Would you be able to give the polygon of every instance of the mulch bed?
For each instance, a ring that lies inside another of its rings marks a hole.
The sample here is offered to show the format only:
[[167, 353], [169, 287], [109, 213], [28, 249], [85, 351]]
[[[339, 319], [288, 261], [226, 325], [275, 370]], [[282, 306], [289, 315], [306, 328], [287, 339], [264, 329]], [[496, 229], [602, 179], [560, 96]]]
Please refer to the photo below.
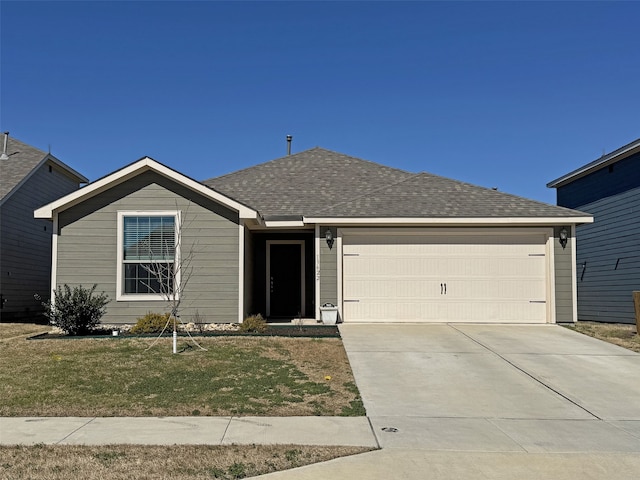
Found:
[[[192, 336], [204, 337], [235, 336], [269, 337], [274, 336], [290, 337], [325, 338], [340, 338], [340, 334], [336, 325], [305, 325], [301, 326], [293, 325], [269, 325], [264, 332], [251, 332], [229, 331], [222, 330], [218, 331], [194, 332], [190, 332]], [[118, 336], [113, 336], [111, 330], [96, 329], [89, 335], [70, 336], [65, 334], [45, 333], [29, 337], [28, 340], [63, 339], [102, 338], [155, 338], [159, 334], [132, 334], [124, 332], [120, 332]], [[178, 337], [186, 337], [189, 335], [185, 332], [178, 332]], [[171, 337], [173, 332], [167, 331], [162, 336]]]

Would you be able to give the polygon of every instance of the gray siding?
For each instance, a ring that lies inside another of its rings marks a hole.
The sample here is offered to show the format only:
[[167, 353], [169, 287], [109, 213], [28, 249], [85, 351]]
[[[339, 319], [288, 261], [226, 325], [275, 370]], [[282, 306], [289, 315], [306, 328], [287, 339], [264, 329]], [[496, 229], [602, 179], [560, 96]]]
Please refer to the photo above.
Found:
[[[327, 226], [320, 226], [319, 230], [320, 238], [320, 307], [326, 303], [338, 304], [337, 277], [337, 244], [330, 250], [324, 237]], [[331, 227], [334, 237], [337, 238], [337, 228]]]
[[635, 317], [631, 291], [640, 290], [640, 187], [617, 195], [608, 197], [579, 208], [594, 215], [594, 223], [577, 227], [578, 245], [577, 256], [578, 320], [629, 323], [635, 323]]
[[[555, 310], [557, 323], [571, 323], [575, 321], [573, 314], [573, 298], [572, 283], [573, 279], [572, 270], [572, 252], [575, 245], [575, 238], [570, 236], [564, 250], [558, 241], [559, 233], [562, 227], [555, 227], [553, 243], [555, 265], [554, 263], [555, 277]], [[568, 231], [571, 228], [566, 227]]]
[[148, 312], [168, 312], [167, 301], [116, 301], [117, 271], [117, 212], [129, 210], [150, 211], [179, 209], [182, 213], [182, 255], [193, 252], [193, 272], [185, 288], [180, 314], [184, 322], [192, 321], [196, 311], [204, 321], [226, 323], [238, 321], [239, 285], [239, 231], [237, 214], [157, 174], [147, 172], [61, 213], [59, 219], [57, 278], [58, 286], [66, 283], [72, 286], [98, 284], [98, 291], [105, 291], [111, 299], [103, 323], [135, 323], [136, 318]]
[[0, 291], [6, 301], [1, 312], [3, 321], [33, 318], [42, 312], [41, 302], [33, 298], [37, 293], [44, 301], [50, 297], [51, 267], [51, 244], [52, 222], [34, 218], [34, 210], [71, 192], [78, 188], [78, 182], [72, 179], [56, 166], [52, 164], [50, 172], [48, 163], [38, 169], [28, 180], [3, 203], [0, 213], [0, 236], [1, 240], [0, 267]]

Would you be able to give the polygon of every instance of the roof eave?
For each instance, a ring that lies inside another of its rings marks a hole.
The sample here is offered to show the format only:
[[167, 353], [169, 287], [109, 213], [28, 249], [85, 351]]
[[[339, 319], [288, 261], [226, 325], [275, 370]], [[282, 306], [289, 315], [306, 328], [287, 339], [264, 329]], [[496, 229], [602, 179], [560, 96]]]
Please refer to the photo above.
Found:
[[78, 181], [78, 183], [89, 183], [89, 179], [52, 155], [48, 153], [42, 163], [45, 163], [46, 161], [50, 161], [55, 164], [59, 167], [64, 170], [71, 176], [75, 177]]
[[442, 225], [455, 226], [493, 226], [512, 225], [516, 224], [522, 226], [559, 225], [593, 223], [593, 216], [589, 215], [582, 216], [544, 217], [306, 217], [302, 220], [307, 224], [357, 225], [361, 224], [373, 225], [412, 225], [435, 226]]
[[50, 162], [62, 169], [70, 176], [74, 178], [79, 184], [90, 182], [87, 178], [58, 159], [51, 154], [47, 154], [8, 192], [0, 201], [0, 205], [3, 204], [17, 191], [43, 166]]
[[549, 188], [557, 188], [563, 186], [587, 175], [595, 171], [617, 162], [634, 154], [640, 152], [640, 139], [638, 139], [606, 155], [548, 183], [545, 185]]
[[56, 213], [65, 210], [86, 200], [145, 171], [154, 171], [183, 185], [213, 200], [238, 212], [240, 219], [254, 219], [261, 221], [258, 212], [223, 195], [218, 192], [163, 165], [149, 157], [145, 157], [135, 162], [57, 200], [35, 210], [34, 217], [39, 218], [52, 219]]

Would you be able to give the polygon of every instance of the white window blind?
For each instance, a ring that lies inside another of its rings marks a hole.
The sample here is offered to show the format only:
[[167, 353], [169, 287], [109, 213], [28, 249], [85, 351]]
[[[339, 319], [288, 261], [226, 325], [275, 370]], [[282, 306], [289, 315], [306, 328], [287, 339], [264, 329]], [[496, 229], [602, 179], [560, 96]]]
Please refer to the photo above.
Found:
[[176, 241], [175, 228], [175, 216], [126, 216], [124, 219], [124, 261], [173, 261], [175, 256]]

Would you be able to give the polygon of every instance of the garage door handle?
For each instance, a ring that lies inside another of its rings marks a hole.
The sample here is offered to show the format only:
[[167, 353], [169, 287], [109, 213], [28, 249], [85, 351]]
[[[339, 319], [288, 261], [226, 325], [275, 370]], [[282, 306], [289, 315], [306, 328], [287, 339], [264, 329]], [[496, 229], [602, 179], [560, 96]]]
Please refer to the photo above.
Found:
[[447, 293], [447, 284], [445, 283], [441, 283], [441, 295], [446, 295]]
[[361, 300], [350, 300], [346, 299], [342, 301], [346, 302], [344, 303], [351, 302], [358, 302]]

